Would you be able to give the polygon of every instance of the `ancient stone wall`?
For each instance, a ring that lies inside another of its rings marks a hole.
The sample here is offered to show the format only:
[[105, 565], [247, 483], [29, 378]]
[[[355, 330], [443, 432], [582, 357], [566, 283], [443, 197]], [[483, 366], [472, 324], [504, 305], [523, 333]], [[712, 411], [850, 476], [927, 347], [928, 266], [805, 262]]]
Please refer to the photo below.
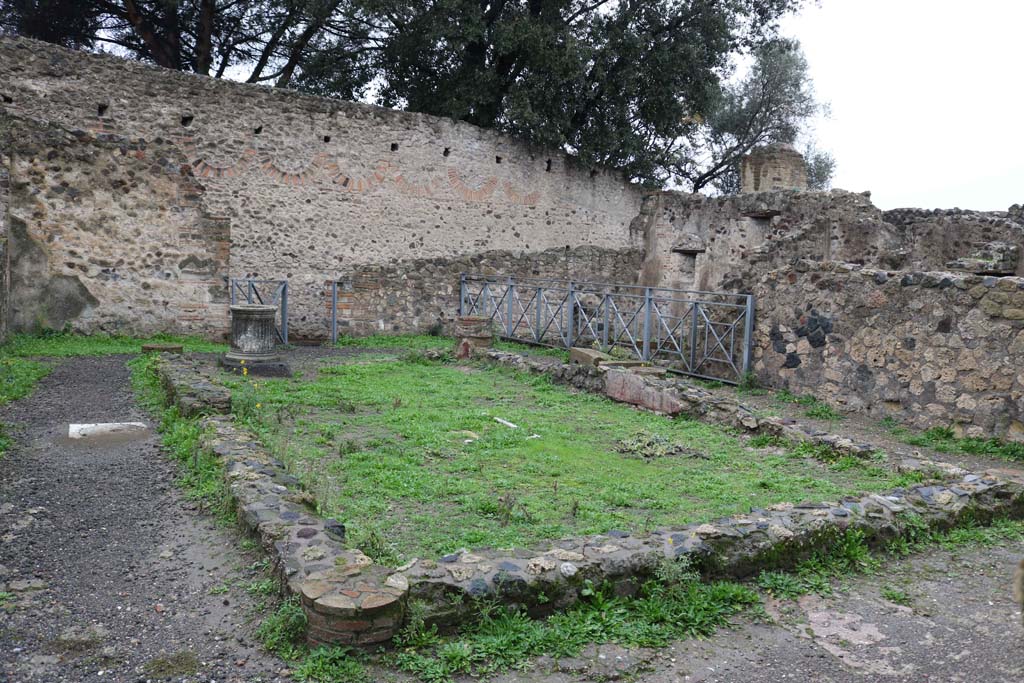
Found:
[[[9, 233], [8, 216], [10, 181], [7, 163], [3, 157], [3, 150], [0, 148], [0, 343], [6, 340], [8, 328], [9, 282]], [[0, 115], [0, 145], [2, 145], [8, 132], [9, 123]]]
[[[460, 274], [512, 275], [518, 277], [547, 278], [565, 281], [579, 278], [579, 273], [594, 272], [611, 282], [634, 282], [643, 260], [643, 251], [639, 249], [607, 249], [596, 247], [582, 247], [575, 249], [558, 248], [530, 254], [501, 251], [489, 251], [453, 258], [421, 259], [383, 265], [371, 264], [359, 267], [338, 282], [338, 334], [361, 334], [411, 329], [428, 330], [439, 324], [445, 329], [458, 310]], [[330, 293], [324, 289], [325, 312], [330, 310]]]
[[[955, 209], [944, 210], [900, 209], [885, 211], [882, 215], [883, 220], [897, 227], [903, 235], [902, 257], [904, 268], [919, 270], [945, 269], [949, 263], [979, 250], [987, 243], [998, 242], [1020, 245], [1024, 245], [1024, 217], [1012, 207], [1009, 211], [980, 212]], [[1024, 260], [1018, 264], [1016, 274], [1024, 276]]]
[[769, 273], [754, 289], [758, 306], [754, 363], [758, 377], [767, 384], [800, 393], [813, 393], [843, 409], [864, 411], [881, 418], [889, 415], [920, 428], [951, 424], [966, 436], [998, 436], [1024, 442], [1024, 374], [1019, 360], [1024, 352], [1024, 278], [982, 276], [959, 273], [906, 271], [893, 273], [850, 264], [801, 262]]
[[15, 119], [11, 130], [16, 143], [10, 151], [10, 273], [12, 294], [9, 321], [13, 329], [61, 328], [68, 324], [80, 329], [146, 333], [174, 329], [197, 333], [216, 333], [225, 323], [226, 286], [222, 276], [228, 260], [229, 235], [224, 224], [205, 215], [199, 204], [202, 190], [191, 175], [180, 172], [185, 161], [168, 140], [134, 141], [115, 135], [71, 131], [52, 125]]
[[871, 204], [869, 194], [834, 190], [830, 192], [777, 192], [716, 198], [672, 192], [649, 196], [643, 210], [652, 215], [645, 272], [653, 273], [661, 286], [703, 290], [749, 291], [765, 271], [786, 265], [798, 258], [821, 260], [837, 259], [894, 268], [901, 264], [892, 262], [893, 255], [899, 255], [904, 236], [900, 229], [882, 220], [882, 212]]
[[[67, 323], [84, 330], [152, 331], [184, 316], [187, 330], [224, 330], [227, 277], [253, 277], [290, 280], [290, 327], [297, 336], [324, 336], [323, 293], [327, 281], [354, 277], [367, 269], [502, 250], [523, 258], [551, 250], [586, 246], [631, 252], [642, 239], [628, 229], [639, 211], [643, 193], [612, 171], [581, 167], [564, 155], [541, 150], [465, 123], [162, 70], [111, 57], [73, 52], [23, 39], [0, 38], [0, 110], [35, 131], [16, 142], [11, 170], [13, 223], [26, 253], [14, 266], [13, 297], [19, 304], [12, 319], [16, 328]], [[600, 263], [576, 262], [579, 277], [608, 279]], [[59, 294], [74, 304], [52, 312], [45, 305]]]

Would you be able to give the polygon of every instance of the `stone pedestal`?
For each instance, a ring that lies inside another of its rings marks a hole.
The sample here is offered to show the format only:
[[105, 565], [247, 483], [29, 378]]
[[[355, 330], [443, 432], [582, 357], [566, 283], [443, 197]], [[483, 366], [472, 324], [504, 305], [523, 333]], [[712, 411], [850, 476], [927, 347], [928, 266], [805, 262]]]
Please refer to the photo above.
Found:
[[470, 358], [477, 350], [490, 348], [493, 342], [492, 321], [488, 318], [469, 316], [457, 318], [455, 329], [456, 344], [455, 356], [460, 359]]
[[277, 307], [272, 305], [250, 304], [230, 305], [231, 323], [231, 350], [222, 358], [221, 365], [236, 372], [246, 367], [250, 374], [266, 376], [289, 376], [290, 372], [285, 364], [281, 362], [276, 346], [277, 340], [275, 326]]

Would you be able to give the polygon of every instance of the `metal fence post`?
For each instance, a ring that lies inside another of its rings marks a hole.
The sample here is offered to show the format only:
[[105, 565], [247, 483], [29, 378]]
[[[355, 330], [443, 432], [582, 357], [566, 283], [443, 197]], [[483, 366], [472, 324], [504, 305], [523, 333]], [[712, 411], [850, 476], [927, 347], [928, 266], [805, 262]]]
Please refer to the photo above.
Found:
[[746, 297], [746, 315], [744, 323], [744, 346], [742, 368], [742, 374], [745, 376], [751, 369], [751, 360], [753, 344], [753, 336], [755, 305], [754, 294], [748, 294]]
[[466, 315], [465, 311], [466, 289], [466, 273], [460, 273], [460, 291], [458, 309], [458, 314], [460, 318]]
[[642, 351], [642, 361], [649, 361], [651, 357], [650, 350], [650, 343], [652, 303], [652, 291], [650, 287], [646, 287], [644, 295], [644, 305], [645, 309], [644, 314], [643, 344]]
[[282, 339], [284, 344], [288, 345], [288, 280], [283, 281], [281, 301], [282, 331]]
[[250, 279], [251, 280], [247, 280], [247, 290], [246, 301], [248, 305], [253, 303], [255, 288], [254, 282]]
[[689, 360], [689, 371], [694, 373], [696, 365], [696, 349], [698, 333], [698, 328], [699, 302], [694, 300], [691, 305], [691, 324], [690, 337]]
[[610, 321], [609, 298], [607, 290], [604, 294], [603, 303], [603, 309], [602, 342], [602, 350], [607, 352], [609, 348], [609, 327]]
[[543, 292], [543, 288], [539, 286], [536, 288], [535, 307], [535, 318], [536, 322], [534, 330], [535, 341], [539, 343], [542, 338], [542, 314]]
[[513, 337], [514, 327], [513, 319], [514, 311], [514, 283], [513, 278], [509, 275], [506, 292], [506, 337], [511, 338]]
[[568, 284], [567, 303], [569, 307], [568, 314], [566, 344], [567, 348], [571, 348], [574, 344], [574, 328], [575, 306], [575, 297], [574, 284], [571, 280]]
[[332, 281], [331, 294], [331, 341], [333, 345], [337, 342], [337, 305], [338, 301], [337, 296], [337, 280]]

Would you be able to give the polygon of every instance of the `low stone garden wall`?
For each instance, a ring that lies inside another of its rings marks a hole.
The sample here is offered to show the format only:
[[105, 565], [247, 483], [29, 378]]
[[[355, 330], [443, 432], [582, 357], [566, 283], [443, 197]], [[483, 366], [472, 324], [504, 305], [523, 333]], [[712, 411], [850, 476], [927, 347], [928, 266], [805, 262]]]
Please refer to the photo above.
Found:
[[1024, 278], [987, 276], [942, 272], [895, 272], [871, 269], [845, 263], [798, 261], [792, 266], [772, 271], [754, 289], [758, 305], [754, 367], [759, 379], [767, 385], [816, 395], [847, 411], [865, 411], [880, 418], [890, 416], [920, 429], [952, 425], [960, 435], [1024, 440]]
[[[997, 515], [1024, 516], [1024, 474], [1010, 471], [970, 474], [958, 471], [950, 481], [835, 501], [776, 505], [744, 515], [640, 534], [612, 530], [604, 534], [556, 541], [537, 548], [508, 551], [462, 550], [437, 559], [416, 559], [397, 569], [377, 565], [359, 550], [345, 547], [343, 524], [315, 515], [314, 502], [295, 477], [252, 436], [224, 415], [206, 417], [200, 446], [221, 459], [241, 523], [258, 538], [275, 563], [287, 592], [299, 595], [309, 623], [308, 638], [311, 644], [335, 643], [368, 647], [390, 641], [404, 623], [411, 601], [421, 602], [428, 622], [452, 627], [478, 613], [475, 600], [486, 599], [520, 607], [539, 617], [576, 602], [586, 582], [611, 582], [620, 594], [630, 594], [663, 563], [687, 557], [708, 576], [746, 577], [764, 568], [789, 568], [849, 529], [860, 529], [873, 545], [897, 536], [911, 516], [935, 527], [949, 527], [967, 515], [983, 521]], [[187, 360], [168, 357], [161, 361], [161, 374], [172, 387], [170, 396], [194, 395], [187, 383], [208, 381]], [[556, 361], [551, 370], [584, 385], [597, 386], [599, 371], [564, 366]], [[927, 468], [930, 464], [908, 461], [908, 468]], [[213, 404], [205, 412], [219, 412]]]
[[180, 415], [186, 418], [208, 413], [229, 414], [231, 410], [231, 395], [228, 389], [212, 380], [213, 370], [210, 366], [209, 361], [191, 360], [178, 355], [162, 354], [158, 366], [158, 374], [169, 404], [177, 407]]

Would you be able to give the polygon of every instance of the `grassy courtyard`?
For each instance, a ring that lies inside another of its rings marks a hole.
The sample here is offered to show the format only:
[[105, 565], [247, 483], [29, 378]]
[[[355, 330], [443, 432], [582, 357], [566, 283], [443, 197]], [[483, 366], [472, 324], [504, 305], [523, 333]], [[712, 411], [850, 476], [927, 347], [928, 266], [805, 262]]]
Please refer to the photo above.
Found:
[[645, 413], [594, 395], [572, 392], [545, 379], [483, 364], [457, 365], [426, 360], [414, 353], [402, 357], [374, 352], [333, 360], [305, 379], [231, 379], [236, 413], [247, 419], [314, 493], [323, 512], [346, 523], [353, 543], [383, 562], [397, 563], [415, 557], [434, 557], [459, 548], [523, 546], [547, 539], [619, 529], [635, 531], [717, 518], [777, 502], [832, 499], [843, 494], [882, 489], [898, 484], [896, 474], [871, 464], [844, 459], [826, 465], [800, 449], [792, 451], [769, 444], [754, 449], [746, 439], [707, 424]]

